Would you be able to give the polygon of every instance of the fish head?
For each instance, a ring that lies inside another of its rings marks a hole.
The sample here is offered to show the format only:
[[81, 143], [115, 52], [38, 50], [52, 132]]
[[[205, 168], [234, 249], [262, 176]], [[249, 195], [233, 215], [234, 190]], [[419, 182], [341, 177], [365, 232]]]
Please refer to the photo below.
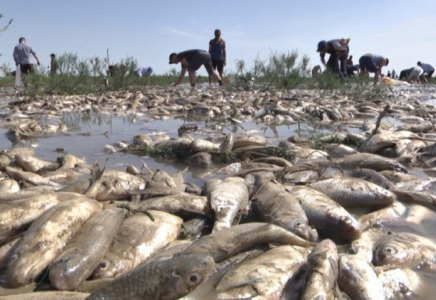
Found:
[[308, 224], [307, 220], [295, 218], [294, 218], [287, 223], [289, 224], [286, 224], [286, 229], [299, 236], [306, 240], [310, 240], [310, 239], [313, 234], [312, 229]]
[[375, 248], [375, 255], [374, 257], [375, 261], [375, 265], [379, 266], [384, 265], [392, 265], [399, 266], [406, 265], [408, 261], [410, 261], [413, 249], [408, 249], [407, 246], [401, 243], [398, 243], [389, 239], [384, 239], [378, 242]]
[[344, 215], [339, 218], [339, 226], [344, 229], [343, 230], [343, 236], [348, 239], [354, 240], [359, 238], [361, 234], [361, 230], [359, 222], [353, 217]]
[[93, 280], [94, 279], [109, 278], [114, 278], [118, 275], [124, 273], [123, 271], [126, 267], [126, 263], [128, 263], [128, 261], [122, 259], [117, 255], [113, 253], [108, 252], [94, 271], [92, 275]]
[[215, 264], [213, 258], [207, 255], [200, 255], [196, 254], [194, 255], [188, 254], [179, 256], [174, 261], [173, 266], [171, 270], [171, 275], [173, 286], [178, 290], [187, 293], [191, 291], [211, 276], [215, 268]]

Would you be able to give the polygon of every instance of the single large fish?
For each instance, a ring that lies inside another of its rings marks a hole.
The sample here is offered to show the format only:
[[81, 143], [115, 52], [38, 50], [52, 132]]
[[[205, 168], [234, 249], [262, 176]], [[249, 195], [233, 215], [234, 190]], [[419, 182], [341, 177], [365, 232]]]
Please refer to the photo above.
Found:
[[86, 222], [75, 236], [62, 251], [54, 261], [49, 270], [49, 278], [52, 285], [60, 290], [76, 290], [79, 285], [89, 277], [102, 260], [122, 222], [125, 216], [125, 212], [120, 209], [106, 209], [97, 213]]
[[407, 168], [394, 160], [389, 158], [384, 157], [379, 155], [368, 153], [358, 153], [354, 154], [351, 154], [339, 159], [335, 160], [334, 162], [340, 165], [344, 169], [368, 168], [376, 171], [393, 170], [401, 171], [407, 173]]
[[214, 267], [214, 262], [212, 258], [206, 255], [183, 255], [164, 260], [154, 260], [147, 264], [142, 265], [126, 274], [115, 279], [94, 292], [86, 299], [89, 300], [107, 300], [154, 299], [158, 300], [171, 299], [177, 299], [187, 294], [209, 277], [213, 273]]
[[309, 225], [307, 216], [301, 205], [295, 197], [291, 193], [286, 191], [283, 185], [270, 181], [268, 181], [261, 184], [253, 199], [253, 207], [257, 212], [263, 222], [274, 224], [284, 228], [305, 239], [310, 240], [312, 229]]
[[326, 195], [310, 187], [297, 187], [289, 188], [292, 194], [301, 204], [308, 218], [310, 224], [314, 226], [320, 232], [335, 240], [344, 240], [349, 241], [359, 238], [361, 232], [360, 227], [356, 219], [346, 210], [339, 204], [331, 199]]
[[206, 184], [206, 192], [210, 199], [212, 209], [215, 211], [215, 221], [213, 231], [219, 231], [223, 229], [231, 227], [234, 220], [239, 212], [243, 210], [248, 205], [249, 195], [248, 189], [243, 178], [237, 177], [228, 177], [223, 181], [216, 179], [209, 180]]
[[393, 193], [379, 186], [367, 181], [355, 178], [348, 178], [344, 177], [342, 178], [335, 178], [323, 180], [309, 185], [311, 187], [323, 193], [344, 207], [384, 207], [393, 204], [395, 197]]
[[305, 261], [305, 256], [291, 246], [279, 246], [244, 262], [240, 265], [226, 274], [221, 280], [216, 288], [218, 294], [216, 299], [237, 299], [246, 298], [279, 299], [285, 285], [288, 280], [294, 276], [300, 267]]
[[74, 236], [81, 226], [85, 222], [95, 213], [101, 210], [101, 204], [95, 201], [83, 197], [60, 203], [46, 211], [35, 221], [32, 224], [19, 242], [14, 251], [7, 269], [7, 281], [9, 286], [16, 287], [28, 284], [46, 268], [55, 258], [59, 254], [70, 238]]
[[42, 170], [47, 171], [52, 171], [56, 170], [59, 166], [57, 163], [53, 163], [42, 160], [33, 156], [29, 156], [18, 154], [16, 155], [15, 156], [15, 160], [20, 167], [25, 171], [29, 172], [38, 173]]
[[374, 248], [374, 256], [375, 264], [379, 266], [407, 267], [414, 268], [419, 267], [428, 268], [432, 268], [436, 261], [436, 244], [430, 240], [420, 236], [410, 233], [391, 233], [378, 241]]
[[407, 207], [399, 201], [395, 201], [392, 205], [370, 213], [360, 216], [358, 219], [362, 231], [363, 231], [375, 225], [380, 225], [398, 220], [401, 217], [406, 213]]
[[131, 270], [176, 239], [180, 231], [183, 220], [176, 216], [164, 212], [156, 211], [147, 212], [153, 217], [154, 221], [146, 214], [139, 213], [124, 220], [115, 237], [110, 248], [98, 266], [94, 271], [93, 278], [97, 279], [102, 278], [114, 278]]
[[336, 246], [331, 240], [326, 239], [317, 244], [308, 257], [309, 273], [306, 286], [302, 298], [303, 300], [316, 299], [334, 299], [335, 290], [338, 273], [338, 254]]
[[257, 245], [265, 243], [273, 243], [285, 245], [289, 244], [298, 246], [307, 247], [315, 245], [314, 243], [307, 241], [288, 231], [276, 225], [265, 223], [258, 223], [252, 222], [231, 227], [208, 235], [201, 238], [185, 249], [181, 254], [207, 254], [213, 257], [216, 263], [220, 262], [242, 252], [247, 251], [253, 248]]
[[378, 278], [371, 263], [356, 255], [342, 255], [339, 259], [339, 267], [338, 284], [341, 290], [347, 294], [351, 299], [362, 300], [384, 300], [384, 293], [382, 283]]

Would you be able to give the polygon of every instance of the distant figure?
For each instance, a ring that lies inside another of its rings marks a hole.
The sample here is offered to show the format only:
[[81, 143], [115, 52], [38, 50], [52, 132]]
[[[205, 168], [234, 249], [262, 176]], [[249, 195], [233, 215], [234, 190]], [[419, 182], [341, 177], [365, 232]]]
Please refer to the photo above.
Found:
[[50, 76], [54, 76], [57, 72], [58, 68], [58, 63], [56, 57], [56, 56], [53, 52], [50, 56], [51, 59], [50, 64]]
[[[344, 38], [327, 41], [323, 40], [318, 43], [317, 52], [320, 52], [321, 61], [327, 70], [339, 75], [342, 80], [344, 80], [347, 73], [347, 63], [349, 51], [349, 46], [348, 46], [350, 39], [342, 39]], [[325, 64], [325, 55], [326, 53], [330, 54], [329, 60]], [[340, 66], [338, 65], [340, 61]]]
[[196, 50], [189, 50], [182, 52], [178, 53], [171, 53], [169, 57], [169, 64], [176, 64], [181, 63], [181, 73], [174, 85], [175, 86], [179, 85], [182, 81], [184, 77], [187, 69], [189, 75], [189, 79], [191, 87], [195, 87], [197, 79], [196, 75], [196, 71], [203, 65], [206, 69], [208, 73], [209, 77], [209, 83], [211, 86], [211, 77], [213, 77], [218, 81], [220, 86], [224, 85], [223, 84], [220, 75], [214, 72], [210, 55], [207, 51], [195, 49]]
[[435, 70], [434, 67], [429, 64], [425, 63], [420, 63], [422, 62], [418, 61], [417, 65], [423, 69], [424, 73], [423, 75], [429, 80], [432, 76]]
[[411, 70], [412, 69], [405, 69], [401, 71], [399, 77], [400, 80], [406, 80], [408, 77]]
[[351, 55], [350, 55], [347, 61], [347, 67], [354, 66], [353, 60], [353, 56]]
[[315, 77], [322, 73], [321, 67], [320, 65], [316, 65], [312, 70], [312, 77]]
[[391, 78], [391, 74], [390, 71], [388, 71], [386, 76], [390, 78]]
[[153, 73], [153, 69], [151, 67], [145, 66], [141, 66], [139, 67], [135, 70], [135, 72], [136, 76], [141, 77], [145, 75], [151, 75]]
[[19, 44], [15, 46], [13, 53], [13, 57], [16, 65], [17, 67], [20, 66], [20, 70], [22, 75], [26, 75], [31, 72], [32, 72], [33, 68], [32, 60], [31, 56], [32, 56], [36, 59], [38, 67], [40, 64], [40, 62], [36, 54], [30, 46], [26, 44], [26, 40], [24, 37], [20, 37], [19, 40]]
[[422, 67], [418, 66], [416, 66], [409, 69], [409, 73], [407, 78], [407, 82], [412, 83], [420, 83], [421, 79], [421, 75], [423, 75], [424, 71]]
[[381, 72], [383, 67], [388, 65], [389, 63], [389, 59], [379, 55], [373, 54], [364, 54], [359, 60], [359, 65], [361, 73], [361, 76], [365, 75], [369, 73], [373, 73], [375, 74], [374, 81], [374, 86], [379, 80], [380, 75], [381, 77]]
[[117, 64], [115, 65], [109, 65], [108, 70], [107, 68], [107, 73], [108, 77], [112, 77], [116, 75], [119, 75], [124, 76], [127, 70], [125, 65], [121, 64]]
[[[217, 69], [219, 74], [222, 79], [223, 75], [223, 71], [224, 67], [226, 64], [226, 46], [225, 42], [221, 37], [221, 31], [217, 28], [214, 33], [215, 37], [214, 39], [210, 40], [209, 45], [209, 54], [211, 55], [212, 65], [214, 70], [216, 70]], [[211, 80], [211, 78], [208, 79]]]
[[391, 75], [392, 73], [392, 78], [395, 79], [397, 78], [397, 75], [394, 69], [393, 68]]

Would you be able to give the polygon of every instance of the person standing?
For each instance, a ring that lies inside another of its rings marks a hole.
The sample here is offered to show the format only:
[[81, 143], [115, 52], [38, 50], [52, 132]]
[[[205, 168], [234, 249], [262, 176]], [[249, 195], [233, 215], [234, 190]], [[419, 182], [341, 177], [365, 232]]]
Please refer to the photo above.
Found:
[[222, 79], [223, 75], [223, 71], [224, 67], [226, 64], [226, 46], [225, 42], [221, 37], [221, 31], [217, 28], [214, 33], [215, 37], [214, 39], [210, 40], [209, 45], [209, 53], [211, 56], [213, 69], [215, 70], [217, 69], [219, 74]]
[[16, 65], [17, 67], [20, 66], [20, 70], [22, 75], [26, 75], [32, 72], [33, 68], [32, 59], [32, 55], [36, 60], [39, 67], [40, 63], [39, 59], [34, 51], [30, 46], [26, 44], [26, 40], [24, 37], [20, 37], [19, 40], [19, 44], [15, 46], [13, 53], [13, 57]]
[[389, 59], [379, 55], [373, 54], [366, 54], [359, 58], [359, 65], [361, 72], [361, 76], [365, 75], [369, 73], [374, 73], [375, 75], [374, 80], [374, 84], [375, 86], [381, 76], [382, 67], [387, 66], [388, 66], [389, 62]]
[[146, 66], [139, 66], [135, 71], [136, 76], [141, 77], [145, 76], [146, 75], [151, 75], [153, 71], [154, 70], [150, 67]]
[[57, 72], [58, 68], [58, 63], [56, 57], [56, 56], [53, 52], [50, 56], [51, 59], [50, 64], [50, 76], [54, 76]]
[[171, 53], [169, 57], [169, 64], [177, 64], [180, 62], [182, 67], [180, 76], [174, 84], [175, 86], [179, 85], [182, 81], [185, 75], [186, 71], [188, 71], [191, 87], [195, 87], [197, 79], [196, 75], [196, 71], [203, 65], [206, 69], [208, 73], [209, 77], [209, 84], [211, 84], [211, 77], [213, 77], [218, 81], [220, 86], [224, 85], [223, 84], [220, 75], [214, 72], [210, 55], [207, 51], [203, 50], [194, 49], [178, 53]]
[[[318, 43], [317, 52], [320, 52], [321, 61], [326, 68], [332, 72], [339, 75], [342, 80], [346, 80], [345, 79], [347, 72], [347, 63], [349, 52], [349, 46], [348, 46], [350, 39], [336, 39], [328, 41], [323, 40]], [[330, 54], [329, 60], [325, 63], [325, 55], [326, 53]]]
[[425, 63], [420, 63], [422, 62], [418, 61], [417, 65], [422, 68], [424, 72], [424, 76], [426, 76], [428, 80], [429, 79], [431, 78], [435, 70], [434, 67], [429, 64]]

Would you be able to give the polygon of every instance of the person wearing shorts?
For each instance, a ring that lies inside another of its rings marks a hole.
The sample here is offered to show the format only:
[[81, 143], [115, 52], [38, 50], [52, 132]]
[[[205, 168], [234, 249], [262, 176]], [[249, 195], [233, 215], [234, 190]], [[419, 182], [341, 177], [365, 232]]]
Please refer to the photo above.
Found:
[[[328, 41], [323, 40], [318, 43], [317, 52], [319, 52], [322, 64], [326, 67], [326, 69], [338, 75], [344, 81], [347, 74], [347, 63], [349, 52], [349, 46], [348, 46], [350, 39], [343, 39], [336, 39]], [[329, 60], [325, 63], [325, 53], [330, 54]]]
[[220, 75], [214, 72], [210, 55], [207, 51], [203, 50], [194, 49], [178, 53], [171, 53], [169, 57], [169, 64], [176, 64], [181, 63], [181, 73], [174, 85], [175, 86], [179, 85], [182, 81], [185, 75], [186, 71], [188, 71], [191, 87], [195, 87], [196, 82], [197, 80], [196, 75], [196, 71], [203, 65], [206, 69], [208, 73], [209, 77], [209, 82], [211, 85], [211, 78], [214, 77], [219, 83], [219, 85], [223, 85]]
[[379, 55], [373, 54], [366, 54], [359, 58], [359, 65], [361, 72], [361, 76], [363, 76], [369, 73], [373, 73], [375, 74], [374, 81], [374, 85], [378, 82], [381, 75], [382, 67], [387, 66], [388, 66], [389, 62], [389, 59]]
[[223, 75], [223, 71], [224, 67], [226, 64], [226, 46], [225, 42], [221, 37], [221, 31], [217, 28], [214, 33], [215, 37], [214, 39], [210, 40], [209, 45], [209, 53], [211, 56], [213, 69], [218, 71], [219, 74], [222, 79]]
[[40, 64], [40, 62], [36, 54], [32, 48], [28, 45], [26, 44], [26, 40], [24, 37], [20, 37], [19, 40], [19, 44], [15, 46], [13, 53], [13, 57], [16, 65], [17, 67], [20, 66], [20, 70], [22, 75], [26, 75], [32, 72], [32, 68], [33, 66], [31, 58], [32, 56], [36, 59], [38, 67]]

